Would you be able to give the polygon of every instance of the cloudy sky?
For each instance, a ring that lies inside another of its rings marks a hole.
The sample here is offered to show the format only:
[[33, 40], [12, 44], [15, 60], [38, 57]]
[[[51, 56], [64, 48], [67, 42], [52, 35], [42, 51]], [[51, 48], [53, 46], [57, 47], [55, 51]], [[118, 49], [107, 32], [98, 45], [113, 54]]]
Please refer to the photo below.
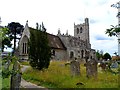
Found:
[[89, 18], [90, 26], [90, 40], [92, 48], [96, 49], [97, 50], [102, 50], [105, 52], [109, 52], [112, 56], [114, 52], [117, 52], [117, 38], [115, 37], [109, 37], [105, 34], [105, 30], [108, 28], [110, 28], [110, 25], [117, 25], [118, 21], [116, 16], [117, 12], [117, 9], [110, 6], [115, 3], [119, 1], [117, 0], [0, 0], [0, 16], [2, 21], [1, 25], [5, 26], [6, 25], [11, 22], [18, 22], [22, 24], [22, 25], [26, 25], [25, 24], [28, 19], [28, 23], [30, 27], [36, 27], [36, 23], [37, 21], [40, 25], [42, 21], [47, 29], [47, 32], [51, 33], [56, 35], [59, 27], [61, 31], [61, 33], [66, 33], [66, 29], [70, 35], [74, 35], [74, 21], [76, 25], [77, 24], [84, 23], [84, 18], [87, 17]]

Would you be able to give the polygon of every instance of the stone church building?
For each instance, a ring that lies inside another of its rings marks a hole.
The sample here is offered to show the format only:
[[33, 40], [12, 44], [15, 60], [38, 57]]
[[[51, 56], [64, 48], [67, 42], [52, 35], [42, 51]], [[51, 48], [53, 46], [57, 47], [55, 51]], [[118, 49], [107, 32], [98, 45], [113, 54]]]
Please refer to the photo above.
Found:
[[[68, 60], [76, 58], [83, 59], [85, 58], [96, 59], [96, 54], [94, 49], [91, 49], [91, 47], [89, 35], [89, 19], [87, 18], [85, 18], [85, 22], [83, 24], [79, 24], [75, 25], [74, 23], [74, 36], [68, 35], [68, 33], [64, 34], [66, 35], [61, 34], [60, 30], [58, 30], [58, 34], [56, 35], [51, 34], [47, 33], [48, 38], [49, 42], [49, 45], [51, 48], [52, 57], [51, 58], [55, 60]], [[22, 34], [21, 38], [19, 42], [19, 53], [20, 59], [24, 60], [28, 60], [28, 48], [27, 50], [28, 45], [28, 41], [30, 37], [30, 30], [36, 30], [36, 29], [29, 27], [27, 23], [25, 27], [25, 28]]]

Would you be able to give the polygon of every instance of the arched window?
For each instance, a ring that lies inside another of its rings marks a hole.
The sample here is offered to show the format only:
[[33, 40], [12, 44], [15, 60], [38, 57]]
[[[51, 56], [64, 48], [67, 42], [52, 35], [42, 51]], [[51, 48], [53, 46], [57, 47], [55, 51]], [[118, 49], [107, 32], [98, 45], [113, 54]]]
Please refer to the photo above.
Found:
[[23, 37], [22, 48], [22, 54], [28, 54], [28, 40], [27, 36], [25, 36]]
[[89, 51], [86, 51], [85, 49], [85, 58], [88, 59], [89, 59]]
[[74, 52], [72, 50], [70, 53], [70, 58], [73, 58], [74, 56]]
[[81, 50], [81, 58], [83, 58], [84, 52], [85, 51]]
[[79, 34], [79, 28], [77, 28], [77, 34]]
[[83, 29], [81, 26], [80, 31], [81, 34], [83, 30]]
[[55, 50], [53, 50], [52, 53], [53, 56], [55, 56]]
[[22, 53], [24, 54], [28, 54], [28, 50], [27, 47], [28, 49], [27, 45], [28, 47], [27, 42], [24, 42], [23, 44]]
[[22, 52], [24, 55], [24, 48], [25, 46], [23, 42], [22, 47]]

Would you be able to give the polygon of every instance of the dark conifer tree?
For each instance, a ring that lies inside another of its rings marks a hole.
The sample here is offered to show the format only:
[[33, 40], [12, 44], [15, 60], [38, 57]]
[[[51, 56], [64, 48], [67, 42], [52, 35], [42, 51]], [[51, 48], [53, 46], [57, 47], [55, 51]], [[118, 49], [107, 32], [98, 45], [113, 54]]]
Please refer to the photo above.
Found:
[[21, 39], [17, 36], [21, 36], [21, 34], [24, 28], [24, 26], [17, 22], [12, 22], [8, 24], [7, 27], [9, 29], [8, 34], [10, 38], [13, 38], [10, 40], [14, 40], [14, 46], [13, 50], [15, 50], [16, 46], [16, 40], [17, 40]]
[[47, 33], [45, 31], [35, 30], [30, 30], [30, 34], [29, 47], [29, 53], [30, 65], [34, 68], [39, 69], [37, 70], [42, 70], [44, 68], [48, 68], [50, 62], [51, 52], [50, 48], [48, 44], [48, 42]]

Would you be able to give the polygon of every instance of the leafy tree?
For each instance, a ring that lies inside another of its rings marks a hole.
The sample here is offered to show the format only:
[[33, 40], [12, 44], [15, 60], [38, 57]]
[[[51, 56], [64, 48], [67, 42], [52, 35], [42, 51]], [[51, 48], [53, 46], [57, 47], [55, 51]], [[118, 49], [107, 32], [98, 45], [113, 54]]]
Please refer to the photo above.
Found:
[[111, 25], [112, 27], [111, 28], [106, 30], [105, 34], [109, 34], [107, 35], [111, 37], [112, 36], [117, 36], [118, 37], [117, 33], [119, 33], [120, 32], [120, 28], [116, 26]]
[[99, 59], [103, 58], [103, 51], [101, 50], [102, 51], [97, 50], [96, 55], [98, 60], [101, 60]]
[[41, 70], [44, 68], [48, 68], [50, 62], [51, 52], [50, 48], [48, 44], [47, 32], [46, 34], [45, 30], [39, 31], [41, 30], [30, 30], [30, 35], [29, 46], [28, 50], [29, 48], [28, 52], [29, 50], [29, 54], [30, 64], [31, 66], [36, 69]]
[[1, 28], [0, 29], [0, 42], [2, 42], [2, 44], [0, 44], [1, 45], [3, 46], [1, 46], [0, 47], [2, 47], [2, 53], [4, 50], [5, 46], [7, 47], [5, 48], [10, 47], [12, 46], [11, 42], [12, 38], [11, 36], [10, 38], [8, 34], [9, 30], [7, 27], [3, 27]]
[[[111, 28], [106, 30], [105, 34], [109, 34], [107, 35], [111, 37], [114, 36], [118, 37], [118, 33], [120, 33], [120, 28], [116, 26], [110, 25], [113, 27]], [[114, 54], [118, 56], [116, 52]]]
[[103, 56], [103, 59], [108, 60], [108, 59], [111, 60], [111, 55], [109, 53], [105, 53]]
[[13, 41], [14, 38], [14, 46], [13, 50], [15, 50], [16, 46], [16, 40], [19, 39], [17, 40], [21, 39], [18, 37], [21, 36], [21, 32], [22, 32], [24, 28], [23, 25], [19, 24], [21, 23], [16, 22], [12, 22], [7, 25], [7, 26], [9, 30], [9, 32], [8, 32], [10, 39], [11, 37]]
[[[17, 77], [18, 74], [21, 75], [21, 71], [20, 64], [18, 61], [18, 58], [16, 56], [12, 56], [12, 58], [10, 54], [6, 57], [7, 64], [6, 62], [2, 67], [4, 67], [2, 70], [2, 72], [0, 74], [2, 73], [2, 78], [4, 79], [9, 77], [10, 76], [11, 77], [10, 84], [10, 90], [15, 90], [16, 86], [15, 85], [16, 81], [15, 83], [14, 81], [19, 78], [14, 78]], [[12, 64], [12, 70], [10, 67]], [[19, 82], [21, 81], [17, 82], [17, 83], [21, 83]], [[21, 77], [20, 76], [20, 78], [21, 78]]]

